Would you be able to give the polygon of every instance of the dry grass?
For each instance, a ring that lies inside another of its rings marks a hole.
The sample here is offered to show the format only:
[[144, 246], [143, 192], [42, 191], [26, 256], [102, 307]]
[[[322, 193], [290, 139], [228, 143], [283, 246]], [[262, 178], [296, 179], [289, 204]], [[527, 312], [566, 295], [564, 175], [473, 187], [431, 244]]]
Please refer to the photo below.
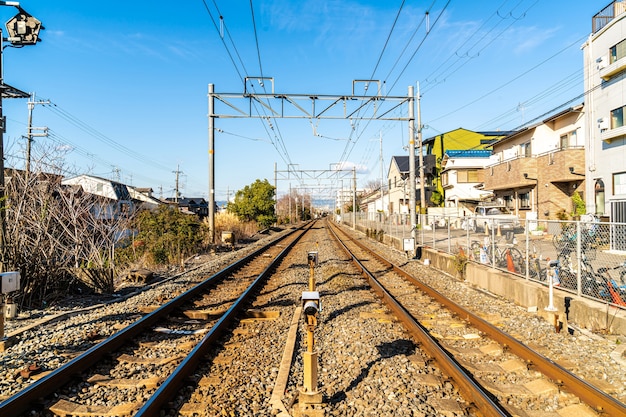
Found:
[[247, 238], [258, 232], [258, 225], [254, 222], [241, 222], [236, 215], [226, 212], [216, 213], [215, 220], [216, 239], [221, 239], [221, 231], [233, 231], [236, 239]]

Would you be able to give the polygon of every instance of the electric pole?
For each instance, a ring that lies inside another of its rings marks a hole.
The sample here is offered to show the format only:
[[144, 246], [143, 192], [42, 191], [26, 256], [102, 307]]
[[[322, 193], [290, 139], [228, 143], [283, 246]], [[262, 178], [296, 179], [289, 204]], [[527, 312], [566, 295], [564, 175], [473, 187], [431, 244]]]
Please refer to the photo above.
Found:
[[383, 189], [384, 179], [383, 152], [382, 135], [382, 131], [379, 132], [380, 148], [380, 175], [381, 173], [380, 182], [381, 210], [382, 213], [381, 218], [381, 222], [385, 221], [384, 220], [384, 212], [385, 214], [384, 205], [384, 193]]
[[414, 91], [413, 86], [408, 86], [408, 96], [409, 98], [408, 109], [409, 145], [409, 181], [410, 185], [409, 204], [409, 211], [411, 230], [411, 235], [415, 242], [417, 241], [416, 236], [416, 187], [415, 164], [415, 142], [416, 134], [415, 129], [414, 106]]
[[[36, 104], [50, 104], [50, 100], [42, 101], [35, 101], [35, 94], [31, 92], [31, 97], [27, 103], [28, 107], [28, 115], [27, 138], [26, 167], [25, 168], [27, 177], [30, 173], [31, 155], [31, 149], [32, 145], [33, 137], [48, 137], [48, 127], [32, 127], [32, 116], [33, 110]], [[33, 131], [38, 131], [42, 133], [33, 133]]]
[[175, 202], [178, 203], [179, 191], [179, 174], [183, 173], [179, 170], [179, 165], [177, 165], [177, 170], [172, 172], [176, 174], [175, 181]]
[[426, 205], [425, 190], [424, 175], [423, 154], [422, 133], [421, 114], [420, 99], [421, 101], [419, 84], [418, 82], [417, 87], [417, 131], [418, 139], [419, 161], [420, 185], [420, 214], [426, 214]]

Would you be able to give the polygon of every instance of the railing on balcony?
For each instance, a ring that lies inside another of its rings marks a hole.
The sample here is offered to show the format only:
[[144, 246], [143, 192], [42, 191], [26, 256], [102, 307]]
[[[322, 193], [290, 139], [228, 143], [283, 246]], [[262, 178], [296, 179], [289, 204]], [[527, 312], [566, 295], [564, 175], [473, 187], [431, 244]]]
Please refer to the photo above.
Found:
[[599, 12], [592, 18], [592, 33], [596, 33], [607, 25], [617, 16], [626, 11], [626, 2], [619, 0], [615, 0], [609, 4]]

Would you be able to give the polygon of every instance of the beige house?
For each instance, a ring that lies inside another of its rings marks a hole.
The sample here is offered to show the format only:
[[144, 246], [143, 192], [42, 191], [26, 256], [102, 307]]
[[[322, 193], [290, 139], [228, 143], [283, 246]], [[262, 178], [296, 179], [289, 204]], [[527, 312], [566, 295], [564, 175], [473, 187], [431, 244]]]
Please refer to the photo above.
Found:
[[573, 196], [577, 192], [585, 201], [585, 127], [584, 106], [581, 104], [549, 117], [538, 123], [505, 137], [492, 145], [493, 151], [489, 165], [483, 170], [484, 190], [492, 191], [497, 200], [504, 203], [510, 210], [522, 218], [537, 219], [556, 219], [563, 213], [570, 217], [574, 210]]

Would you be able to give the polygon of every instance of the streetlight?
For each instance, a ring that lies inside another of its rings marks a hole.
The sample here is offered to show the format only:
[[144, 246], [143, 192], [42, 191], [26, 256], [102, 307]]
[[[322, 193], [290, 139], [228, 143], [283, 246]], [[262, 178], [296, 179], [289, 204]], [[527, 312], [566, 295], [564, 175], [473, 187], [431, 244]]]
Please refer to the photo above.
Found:
[[5, 272], [6, 240], [5, 190], [4, 171], [4, 159], [3, 136], [6, 126], [6, 120], [2, 111], [2, 98], [28, 98], [29, 94], [12, 87], [4, 83], [2, 63], [3, 62], [2, 53], [4, 49], [4, 42], [10, 42], [7, 46], [20, 47], [28, 45], [34, 45], [40, 41], [39, 36], [39, 32], [44, 29], [40, 21], [29, 14], [15, 1], [0, 1], [0, 6], [12, 6], [18, 8], [18, 13], [6, 23], [6, 29], [9, 36], [5, 39], [2, 34], [2, 30], [0, 27], [0, 272]]

